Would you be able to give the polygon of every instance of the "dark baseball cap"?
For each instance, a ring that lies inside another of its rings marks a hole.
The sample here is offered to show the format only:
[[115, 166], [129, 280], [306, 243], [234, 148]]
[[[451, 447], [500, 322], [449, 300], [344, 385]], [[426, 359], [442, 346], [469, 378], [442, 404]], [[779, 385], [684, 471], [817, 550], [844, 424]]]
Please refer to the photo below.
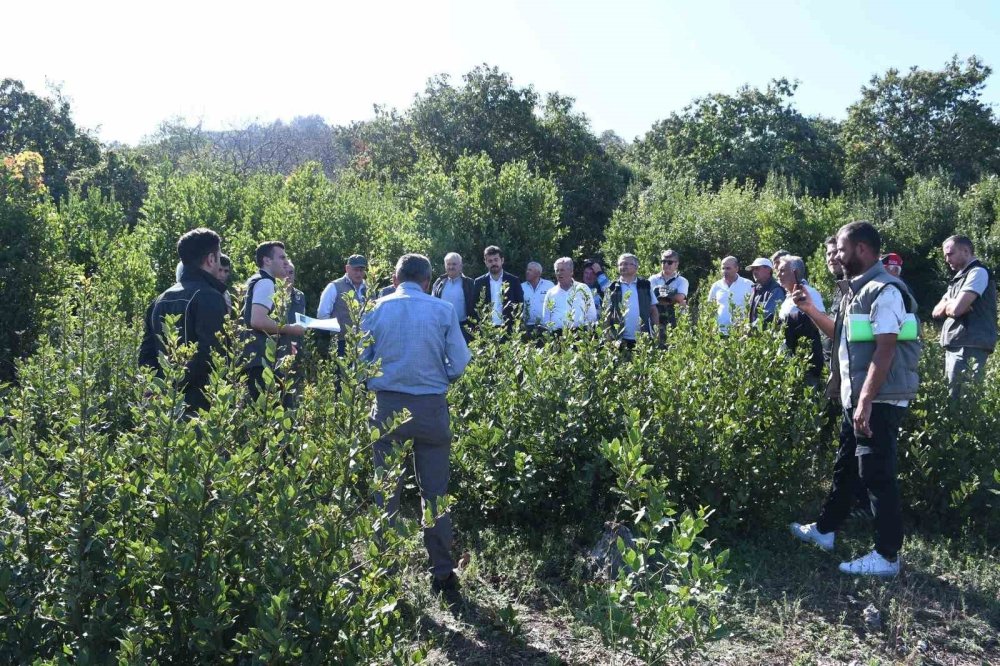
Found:
[[351, 267], [363, 267], [367, 268], [368, 264], [366, 259], [364, 256], [357, 254], [350, 256], [346, 264]]

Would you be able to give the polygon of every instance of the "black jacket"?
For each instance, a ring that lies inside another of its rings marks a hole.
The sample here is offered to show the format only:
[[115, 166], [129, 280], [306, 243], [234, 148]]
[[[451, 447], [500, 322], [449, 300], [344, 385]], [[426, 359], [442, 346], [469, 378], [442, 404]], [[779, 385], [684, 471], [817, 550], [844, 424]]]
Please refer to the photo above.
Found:
[[[477, 300], [477, 290], [475, 282], [473, 279], [462, 274], [462, 282], [466, 313], [466, 317], [470, 319], [473, 318], [476, 312]], [[448, 276], [440, 276], [434, 283], [431, 289], [431, 295], [437, 298], [442, 298], [443, 287]]]
[[[515, 306], [524, 302], [520, 278], [505, 271], [502, 275], [502, 281], [507, 285], [504, 295], [502, 312], [504, 323], [508, 328], [512, 327], [515, 316], [514, 311]], [[476, 295], [476, 308], [484, 303], [491, 303], [490, 284], [490, 274], [488, 273], [476, 278], [474, 284]]]
[[786, 296], [785, 290], [772, 276], [766, 283], [754, 285], [749, 305], [749, 320], [751, 324], [760, 319], [767, 325], [774, 320], [779, 307]]
[[179, 315], [176, 327], [181, 343], [196, 343], [197, 349], [187, 366], [185, 380], [185, 399], [190, 408], [208, 408], [202, 390], [209, 380], [211, 350], [220, 348], [218, 337], [229, 309], [223, 295], [226, 289], [224, 284], [200, 268], [183, 266], [179, 281], [158, 296], [148, 308], [144, 320], [144, 334], [139, 353], [139, 365], [154, 369], [159, 377], [163, 375], [159, 363], [159, 355], [163, 350], [163, 324], [167, 315]]

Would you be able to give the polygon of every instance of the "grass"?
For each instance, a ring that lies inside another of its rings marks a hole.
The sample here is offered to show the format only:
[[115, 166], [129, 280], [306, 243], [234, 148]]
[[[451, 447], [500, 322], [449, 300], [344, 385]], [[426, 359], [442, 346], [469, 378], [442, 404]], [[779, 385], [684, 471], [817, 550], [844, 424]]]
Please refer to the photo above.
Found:
[[[846, 578], [837, 571], [838, 562], [870, 550], [870, 525], [854, 522], [841, 533], [833, 555], [793, 540], [783, 525], [725, 545], [732, 550], [729, 600], [723, 614], [729, 632], [688, 663], [757, 664], [1000, 664], [1000, 550], [967, 535], [955, 540], [939, 535], [909, 535], [903, 551], [904, 571], [896, 580]], [[588, 623], [580, 592], [584, 571], [585, 536], [568, 532], [540, 537], [492, 529], [480, 533], [460, 535], [461, 544], [469, 553], [468, 563], [462, 571], [464, 602], [452, 608], [430, 594], [423, 568], [424, 555], [419, 541], [413, 541], [411, 565], [405, 576], [405, 612], [412, 623], [413, 648], [423, 647], [428, 664], [631, 664], [639, 662], [604, 645], [597, 630]], [[869, 626], [862, 615], [870, 604], [880, 613], [881, 626]]]

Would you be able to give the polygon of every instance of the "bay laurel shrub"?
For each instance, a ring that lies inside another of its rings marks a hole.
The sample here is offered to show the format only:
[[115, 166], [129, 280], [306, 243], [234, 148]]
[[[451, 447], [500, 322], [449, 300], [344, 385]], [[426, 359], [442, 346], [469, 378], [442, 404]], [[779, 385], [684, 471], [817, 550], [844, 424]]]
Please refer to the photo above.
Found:
[[212, 408], [195, 418], [185, 418], [180, 384], [184, 359], [193, 351], [170, 339], [166, 376], [158, 380], [134, 364], [137, 329], [124, 326], [93, 286], [84, 282], [68, 296], [63, 325], [37, 354], [21, 364], [18, 385], [4, 388], [0, 418], [0, 659], [5, 662], [158, 663], [232, 662], [279, 663], [359, 663], [407, 659], [400, 649], [399, 578], [388, 573], [397, 566], [407, 525], [375, 535], [386, 516], [372, 504], [373, 492], [388, 490], [387, 475], [374, 475], [369, 449], [376, 434], [367, 426], [368, 395], [360, 386], [368, 368], [339, 378], [331, 366], [322, 363], [292, 409], [282, 403], [290, 384], [272, 371], [267, 373], [268, 389], [256, 403], [248, 403], [231, 344], [238, 334], [233, 321], [227, 328], [227, 353], [217, 357], [208, 392]]

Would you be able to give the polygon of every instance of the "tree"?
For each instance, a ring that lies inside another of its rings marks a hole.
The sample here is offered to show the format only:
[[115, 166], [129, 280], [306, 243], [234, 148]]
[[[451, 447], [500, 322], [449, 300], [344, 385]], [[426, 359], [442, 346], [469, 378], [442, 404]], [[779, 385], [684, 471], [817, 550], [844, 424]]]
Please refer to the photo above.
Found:
[[543, 98], [531, 87], [517, 87], [510, 75], [483, 64], [462, 77], [461, 85], [454, 85], [447, 76], [435, 76], [406, 112], [377, 107], [375, 120], [353, 126], [359, 163], [372, 172], [402, 183], [413, 174], [422, 155], [428, 154], [448, 173], [453, 172], [462, 156], [486, 154], [496, 171], [513, 162], [523, 162], [527, 168], [556, 183], [562, 198], [562, 224], [568, 229], [562, 243], [562, 252], [592, 251], [598, 247], [603, 230], [627, 188], [630, 172], [607, 151], [591, 130], [587, 117], [573, 110], [574, 99], [554, 93]]
[[772, 171], [794, 180], [814, 194], [823, 195], [838, 191], [841, 186], [839, 174], [840, 150], [835, 137], [836, 123], [820, 118], [806, 118], [791, 103], [798, 83], [776, 78], [764, 90], [743, 86], [735, 95], [715, 94], [697, 99], [681, 111], [657, 123], [633, 148], [634, 160], [664, 175], [693, 179], [716, 189], [726, 180], [763, 186]]
[[905, 75], [894, 69], [872, 78], [868, 86], [862, 88], [862, 98], [849, 108], [841, 137], [845, 153], [845, 177], [854, 189], [888, 195], [902, 191], [907, 179], [914, 175], [930, 175], [940, 169], [948, 175], [954, 185], [964, 189], [986, 174], [1000, 172], [1000, 128], [990, 107], [981, 100], [982, 91], [992, 70], [976, 57], [969, 58], [963, 65], [956, 56], [939, 71], [920, 70], [913, 66]]
[[67, 178], [75, 169], [96, 165], [100, 158], [100, 147], [97, 141], [73, 122], [69, 101], [55, 88], [53, 97], [41, 97], [26, 90], [22, 82], [10, 78], [0, 81], [0, 154], [15, 154], [27, 151], [37, 152], [42, 157], [45, 167], [44, 181], [54, 199], [58, 200], [67, 193]]

